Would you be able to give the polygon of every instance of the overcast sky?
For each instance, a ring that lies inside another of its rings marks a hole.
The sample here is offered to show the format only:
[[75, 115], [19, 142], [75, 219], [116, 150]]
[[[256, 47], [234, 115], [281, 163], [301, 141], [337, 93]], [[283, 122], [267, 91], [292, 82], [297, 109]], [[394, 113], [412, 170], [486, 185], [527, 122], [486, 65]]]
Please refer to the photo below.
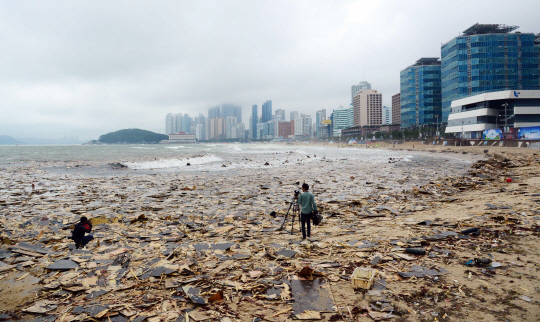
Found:
[[34, 137], [52, 138], [78, 134], [84, 140], [97, 138], [102, 134], [125, 128], [138, 128], [164, 133], [166, 113], [207, 114], [208, 107], [228, 102], [242, 105], [244, 122], [249, 119], [251, 106], [272, 99], [274, 109], [294, 110], [314, 115], [316, 110], [326, 108], [328, 116], [332, 109], [350, 104], [351, 86], [365, 79], [383, 94], [383, 105], [391, 105], [391, 95], [399, 93], [399, 72], [422, 57], [440, 57], [440, 46], [476, 22], [518, 25], [521, 32], [540, 33], [540, 1], [313, 1], [185, 1], [181, 0], [169, 1], [44, 1], [0, 1], [0, 134], [17, 138]]

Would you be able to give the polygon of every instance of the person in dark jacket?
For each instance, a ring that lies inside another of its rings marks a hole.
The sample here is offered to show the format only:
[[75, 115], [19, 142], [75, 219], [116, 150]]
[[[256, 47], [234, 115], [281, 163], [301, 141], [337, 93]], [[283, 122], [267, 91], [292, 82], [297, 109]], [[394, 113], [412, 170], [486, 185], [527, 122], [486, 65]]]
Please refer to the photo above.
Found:
[[87, 219], [88, 218], [84, 216], [80, 218], [80, 222], [76, 224], [73, 231], [72, 232], [72, 239], [74, 240], [76, 248], [81, 248], [88, 244], [92, 239], [93, 241], [93, 235], [89, 235], [85, 236], [85, 233], [90, 233], [92, 229], [92, 223]]
[[[315, 201], [314, 196], [309, 190], [309, 186], [307, 183], [303, 183], [302, 188], [302, 192], [299, 197], [296, 197], [301, 208], [301, 228], [303, 239], [310, 238], [311, 230], [311, 223], [310, 218], [311, 220], [312, 215], [318, 212]], [[306, 232], [306, 223], [307, 225], [307, 235]]]

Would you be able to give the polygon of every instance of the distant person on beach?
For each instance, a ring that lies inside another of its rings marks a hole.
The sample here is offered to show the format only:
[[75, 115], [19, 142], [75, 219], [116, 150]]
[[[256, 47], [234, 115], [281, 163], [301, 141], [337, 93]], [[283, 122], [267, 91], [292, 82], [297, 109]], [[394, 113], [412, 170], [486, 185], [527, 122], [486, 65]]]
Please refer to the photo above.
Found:
[[88, 219], [84, 216], [80, 218], [80, 222], [76, 224], [72, 232], [72, 238], [75, 243], [77, 249], [81, 248], [88, 244], [93, 239], [93, 235], [89, 235], [85, 236], [85, 233], [90, 233], [92, 229], [92, 224]]
[[[311, 221], [312, 213], [316, 214], [318, 212], [315, 201], [314, 196], [309, 190], [309, 186], [306, 182], [302, 186], [302, 192], [299, 197], [296, 197], [301, 208], [301, 220], [303, 240], [310, 238], [311, 226]], [[306, 223], [307, 225], [307, 234], [306, 231]]]

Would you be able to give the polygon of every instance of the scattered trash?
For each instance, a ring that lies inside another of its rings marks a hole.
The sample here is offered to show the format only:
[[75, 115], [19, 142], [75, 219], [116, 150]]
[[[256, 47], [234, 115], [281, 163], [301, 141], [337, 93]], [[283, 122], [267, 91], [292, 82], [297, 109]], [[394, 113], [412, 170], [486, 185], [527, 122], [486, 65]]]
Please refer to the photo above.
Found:
[[[460, 311], [464, 302], [473, 304], [465, 308], [480, 307], [481, 294], [486, 287], [496, 296], [501, 296], [500, 290], [518, 277], [532, 280], [537, 272], [525, 270], [525, 263], [535, 258], [519, 240], [533, 241], [540, 231], [538, 201], [531, 186], [507, 185], [501, 180], [506, 173], [521, 183], [520, 167], [538, 167], [536, 159], [496, 157], [474, 163], [469, 175], [461, 176], [452, 165], [440, 170], [440, 176], [427, 179], [423, 172], [431, 159], [416, 155], [414, 161], [385, 163], [389, 167], [411, 166], [396, 175], [371, 169], [373, 173], [352, 172], [352, 164], [332, 162], [332, 171], [317, 177], [315, 188], [317, 205], [325, 215], [325, 223], [312, 229], [312, 239], [302, 244], [298, 221], [294, 221], [294, 234], [278, 230], [293, 192], [302, 183], [285, 168], [263, 167], [261, 158], [255, 165], [272, 176], [239, 171], [239, 176], [210, 174], [182, 175], [181, 184], [178, 177], [162, 175], [119, 177], [70, 177], [47, 174], [24, 174], [8, 170], [0, 175], [6, 183], [0, 195], [1, 246], [0, 251], [0, 283], [8, 280], [23, 283], [32, 278], [36, 278], [36, 287], [20, 304], [2, 311], [23, 316], [1, 316], [0, 320], [117, 321], [215, 321], [231, 322], [239, 319], [281, 321], [295, 317], [304, 320], [325, 318], [334, 320], [387, 319], [446, 319], [454, 311]], [[83, 249], [75, 249], [69, 238], [71, 226], [85, 215], [93, 222], [94, 240]], [[460, 207], [460, 213], [439, 215], [454, 207]], [[497, 198], [501, 194], [513, 200], [508, 204]], [[489, 192], [489, 199], [477, 197], [484, 191]], [[532, 298], [524, 295], [518, 299], [532, 303]], [[24, 185], [27, 193], [14, 189]], [[356, 299], [367, 301], [361, 308]], [[28, 184], [37, 181], [32, 192]], [[436, 309], [442, 302], [446, 310]]]
[[426, 251], [422, 249], [412, 248], [407, 248], [405, 249], [406, 253], [410, 254], [419, 255], [425, 255], [426, 253]]
[[374, 270], [365, 268], [361, 268], [359, 267], [354, 270], [354, 271], [351, 277], [351, 281], [354, 289], [355, 288], [369, 289], [372, 287], [375, 274]]
[[311, 281], [305, 280], [291, 279], [291, 288], [292, 296], [294, 300], [293, 305], [293, 311], [296, 316], [307, 311], [326, 312], [335, 312], [335, 307], [329, 293], [328, 289], [322, 288], [322, 279], [315, 279]]
[[480, 229], [475, 227], [476, 228], [472, 228], [461, 231], [460, 233], [464, 235], [473, 234], [479, 232]]
[[531, 302], [533, 300], [527, 296], [523, 295], [519, 297], [521, 299], [527, 302]]
[[474, 261], [476, 265], [482, 266], [486, 266], [490, 264], [491, 264], [492, 260], [489, 258], [475, 258]]
[[305, 312], [296, 315], [295, 318], [301, 320], [321, 320], [321, 313], [317, 311], [303, 311]]

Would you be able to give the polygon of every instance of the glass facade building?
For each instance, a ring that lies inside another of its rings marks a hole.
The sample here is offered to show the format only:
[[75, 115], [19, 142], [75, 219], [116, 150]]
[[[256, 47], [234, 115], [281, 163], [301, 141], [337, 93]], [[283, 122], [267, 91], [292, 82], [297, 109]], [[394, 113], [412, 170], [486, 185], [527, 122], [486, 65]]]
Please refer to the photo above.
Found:
[[257, 105], [252, 105], [252, 114], [251, 121], [252, 137], [253, 135], [252, 139], [257, 139], [258, 135], [257, 134], [258, 130], [257, 128], [258, 124], [258, 120]]
[[354, 97], [360, 90], [365, 89], [371, 89], [371, 85], [369, 82], [365, 81], [361, 81], [358, 85], [352, 85], [351, 88], [351, 105], [354, 100]]
[[265, 123], [272, 120], [272, 102], [273, 101], [269, 100], [262, 104], [262, 123]]
[[442, 114], [443, 122], [447, 123], [451, 108], [451, 103], [455, 100], [484, 93], [508, 90], [540, 90], [539, 50], [535, 43], [535, 35], [531, 33], [510, 33], [519, 27], [493, 24], [475, 24], [463, 32], [464, 33], [441, 46], [442, 68]]
[[440, 118], [441, 114], [441, 61], [437, 58], [421, 58], [415, 64], [408, 67], [400, 72], [400, 102], [401, 128], [407, 128], [423, 125], [435, 125]]

